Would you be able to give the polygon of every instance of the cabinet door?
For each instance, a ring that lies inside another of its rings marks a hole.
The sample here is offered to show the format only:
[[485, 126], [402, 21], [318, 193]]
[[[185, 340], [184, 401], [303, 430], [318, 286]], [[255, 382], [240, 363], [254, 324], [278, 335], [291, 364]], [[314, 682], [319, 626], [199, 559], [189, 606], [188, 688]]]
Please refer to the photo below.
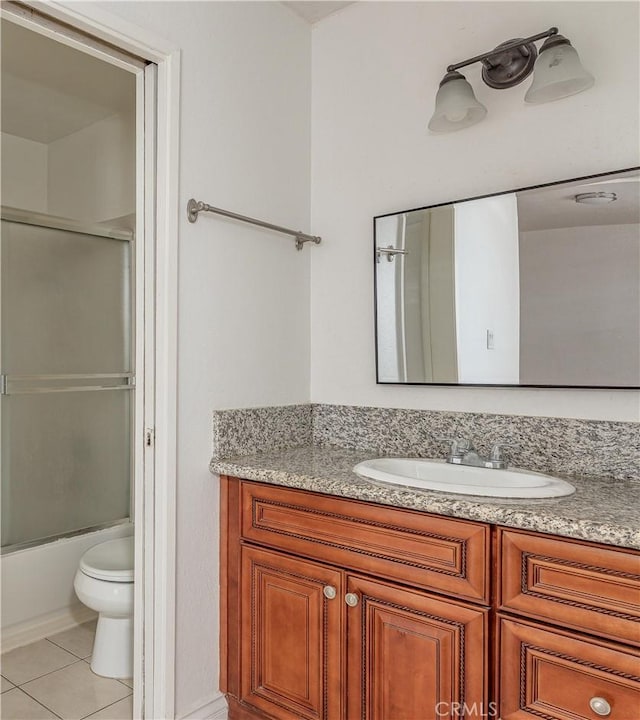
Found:
[[279, 720], [339, 720], [341, 713], [343, 627], [342, 616], [343, 575], [337, 570], [277, 553], [243, 546], [242, 550], [241, 607], [241, 700]]
[[501, 618], [500, 625], [500, 717], [504, 720], [595, 720], [599, 717], [606, 717], [610, 720], [635, 720], [640, 717], [640, 663], [637, 652], [625, 647], [544, 629], [533, 624]]
[[347, 611], [348, 658], [347, 675], [347, 717], [351, 720], [444, 720], [449, 718], [484, 717], [491, 713], [487, 703], [487, 655], [485, 641], [489, 610], [470, 607], [453, 601], [443, 600], [388, 584], [351, 576], [347, 580], [347, 601], [353, 605]]

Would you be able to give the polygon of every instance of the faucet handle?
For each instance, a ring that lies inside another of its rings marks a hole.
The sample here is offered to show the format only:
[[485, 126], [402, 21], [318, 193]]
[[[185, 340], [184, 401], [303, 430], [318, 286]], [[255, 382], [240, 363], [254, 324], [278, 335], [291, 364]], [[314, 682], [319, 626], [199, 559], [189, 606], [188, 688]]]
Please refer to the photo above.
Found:
[[473, 443], [470, 439], [459, 437], [455, 440], [456, 448], [459, 453], [463, 454], [467, 452], [475, 450]]
[[490, 455], [490, 460], [496, 462], [503, 461], [505, 457], [502, 451], [507, 448], [512, 448], [516, 449], [522, 447], [517, 443], [501, 443], [493, 443]]
[[462, 457], [465, 453], [474, 449], [472, 441], [468, 439], [460, 437], [436, 437], [435, 439], [442, 442], [449, 442], [451, 445], [451, 456], [458, 456]]

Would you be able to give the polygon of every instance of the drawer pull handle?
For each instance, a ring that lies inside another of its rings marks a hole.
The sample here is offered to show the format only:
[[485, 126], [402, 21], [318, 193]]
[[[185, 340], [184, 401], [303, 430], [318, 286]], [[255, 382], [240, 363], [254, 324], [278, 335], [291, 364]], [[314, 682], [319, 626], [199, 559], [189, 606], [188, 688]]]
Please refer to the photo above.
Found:
[[611, 711], [611, 707], [608, 701], [601, 697], [592, 697], [589, 702], [590, 707], [597, 715], [602, 716], [606, 716], [610, 715]]
[[337, 594], [337, 591], [335, 587], [330, 585], [328, 585], [323, 588], [323, 593], [326, 598], [330, 600], [335, 598]]
[[347, 593], [345, 596], [345, 601], [348, 606], [353, 607], [357, 606], [359, 601], [359, 599], [357, 595], [353, 593]]

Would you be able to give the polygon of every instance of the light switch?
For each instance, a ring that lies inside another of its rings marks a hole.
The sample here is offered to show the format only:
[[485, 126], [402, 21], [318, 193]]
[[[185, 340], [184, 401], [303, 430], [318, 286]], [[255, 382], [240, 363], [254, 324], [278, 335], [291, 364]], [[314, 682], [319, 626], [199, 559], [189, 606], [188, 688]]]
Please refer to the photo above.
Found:
[[494, 334], [492, 330], [488, 329], [487, 328], [486, 335], [486, 346], [488, 350], [493, 350], [494, 348]]

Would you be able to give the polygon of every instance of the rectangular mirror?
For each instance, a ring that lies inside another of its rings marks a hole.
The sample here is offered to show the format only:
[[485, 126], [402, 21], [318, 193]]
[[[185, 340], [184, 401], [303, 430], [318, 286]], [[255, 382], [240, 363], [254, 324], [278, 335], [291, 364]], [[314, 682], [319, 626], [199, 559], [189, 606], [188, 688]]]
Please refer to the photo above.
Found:
[[374, 217], [375, 297], [377, 383], [545, 387], [640, 388], [640, 171], [636, 168]]

